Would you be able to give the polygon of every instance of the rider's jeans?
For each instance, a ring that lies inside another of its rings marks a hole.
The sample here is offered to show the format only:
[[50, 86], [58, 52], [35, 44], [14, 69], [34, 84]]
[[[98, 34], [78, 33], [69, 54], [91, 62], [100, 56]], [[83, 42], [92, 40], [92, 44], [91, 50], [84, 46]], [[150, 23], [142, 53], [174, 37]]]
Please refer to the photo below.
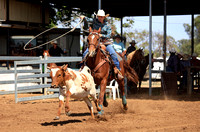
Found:
[[[116, 67], [120, 70], [120, 66], [119, 63], [116, 52], [115, 51], [113, 47], [111, 46], [113, 45], [108, 45], [107, 44], [106, 49], [109, 53]], [[85, 56], [88, 52], [88, 47], [83, 54], [83, 57], [85, 57]]]

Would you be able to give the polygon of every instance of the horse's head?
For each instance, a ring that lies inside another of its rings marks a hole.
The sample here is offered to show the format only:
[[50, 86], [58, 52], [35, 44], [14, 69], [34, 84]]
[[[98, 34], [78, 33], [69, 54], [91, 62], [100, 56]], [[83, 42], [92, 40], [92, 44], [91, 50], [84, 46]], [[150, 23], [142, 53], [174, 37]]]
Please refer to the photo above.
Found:
[[136, 58], [138, 58], [135, 60], [140, 60], [140, 61], [142, 64], [145, 63], [145, 59], [143, 49], [139, 48], [141, 49], [136, 50], [135, 57]]
[[91, 26], [89, 29], [88, 44], [89, 48], [88, 46], [89, 51], [90, 52], [88, 52], [90, 57], [94, 57], [94, 56], [96, 53], [96, 48], [98, 47], [99, 43], [99, 38], [100, 38], [99, 34], [101, 30], [101, 28], [98, 29], [100, 30], [92, 30]]
[[44, 50], [43, 52], [43, 56], [48, 56], [49, 57], [50, 56], [49, 51], [50, 50]]

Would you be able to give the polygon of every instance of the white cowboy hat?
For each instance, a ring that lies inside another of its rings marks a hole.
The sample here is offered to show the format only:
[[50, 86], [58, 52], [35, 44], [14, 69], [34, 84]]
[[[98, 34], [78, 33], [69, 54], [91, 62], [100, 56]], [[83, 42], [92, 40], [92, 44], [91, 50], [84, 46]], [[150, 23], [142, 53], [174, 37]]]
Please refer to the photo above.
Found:
[[56, 40], [52, 42], [50, 43], [52, 44], [58, 44]]
[[104, 10], [99, 9], [97, 13], [97, 16], [105, 16], [105, 14]]
[[176, 53], [175, 49], [172, 49], [168, 52], [172, 53]]

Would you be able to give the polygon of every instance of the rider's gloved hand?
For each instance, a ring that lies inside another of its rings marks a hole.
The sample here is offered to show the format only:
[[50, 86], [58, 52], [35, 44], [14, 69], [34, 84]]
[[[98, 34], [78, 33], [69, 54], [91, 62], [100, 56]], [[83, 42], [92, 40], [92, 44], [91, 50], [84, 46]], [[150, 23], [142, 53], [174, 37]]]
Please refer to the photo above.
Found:
[[85, 17], [86, 16], [82, 15], [81, 14], [80, 19], [84, 19]]

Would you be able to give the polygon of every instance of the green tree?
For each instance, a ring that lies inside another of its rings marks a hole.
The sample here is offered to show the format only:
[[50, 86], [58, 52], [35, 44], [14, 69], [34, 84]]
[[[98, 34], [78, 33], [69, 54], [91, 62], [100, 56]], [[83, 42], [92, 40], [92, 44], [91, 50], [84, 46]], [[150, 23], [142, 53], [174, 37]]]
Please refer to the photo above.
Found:
[[[183, 23], [184, 29], [185, 27], [185, 32], [187, 33], [190, 38], [189, 40], [184, 40], [186, 39], [181, 40], [178, 42], [179, 48], [180, 49], [182, 53], [191, 54], [191, 33], [192, 29], [191, 25], [185, 23], [184, 25]], [[200, 46], [200, 16], [196, 16], [198, 17], [195, 17], [194, 22], [194, 52], [196, 52], [199, 56], [200, 54], [200, 50], [198, 49]]]
[[[138, 43], [136, 44], [136, 48], [140, 48], [144, 49], [145, 54], [148, 54], [149, 52], [149, 32], [147, 30], [137, 31], [139, 30], [135, 30], [132, 32], [125, 32], [124, 34], [126, 37], [128, 41], [126, 45], [130, 45], [129, 44], [128, 42], [129, 42], [133, 39], [135, 39]], [[159, 32], [153, 32], [152, 35], [152, 52], [154, 52], [154, 57], [159, 57], [163, 55], [163, 34]], [[172, 50], [170, 49], [175, 48], [178, 52], [179, 50], [177, 44], [177, 43], [173, 37], [171, 36], [167, 36], [167, 51]]]
[[180, 40], [176, 43], [178, 43], [179, 51], [180, 52], [187, 54], [191, 54], [191, 41], [187, 39], [184, 39]]

